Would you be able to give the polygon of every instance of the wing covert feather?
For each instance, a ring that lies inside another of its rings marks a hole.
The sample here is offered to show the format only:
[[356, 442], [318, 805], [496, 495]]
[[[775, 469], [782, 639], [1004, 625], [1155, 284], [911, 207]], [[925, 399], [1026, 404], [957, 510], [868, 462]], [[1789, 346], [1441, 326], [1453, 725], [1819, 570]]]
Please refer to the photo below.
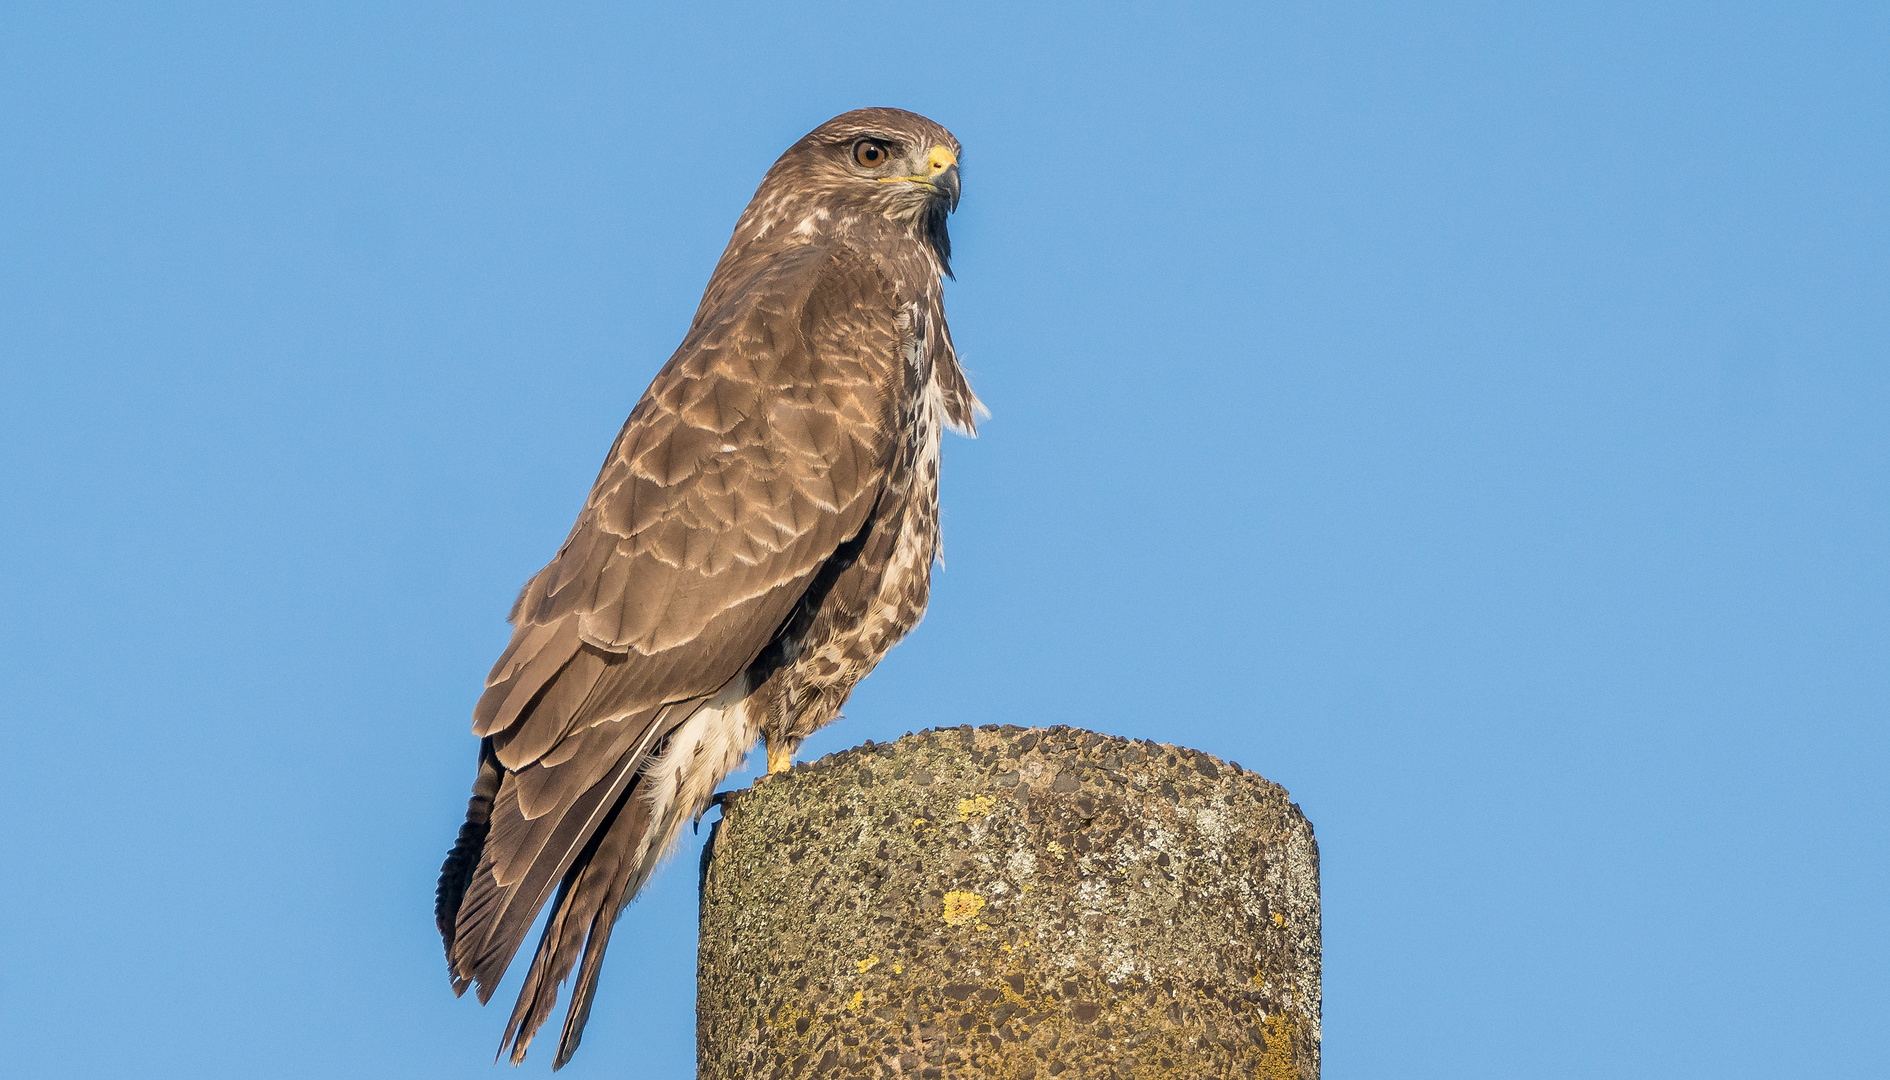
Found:
[[[515, 633], [475, 713], [478, 735], [524, 727], [501, 751], [508, 769], [538, 759], [589, 719], [710, 694], [746, 667], [771, 638], [827, 558], [867, 523], [892, 457], [897, 413], [890, 392], [905, 352], [894, 290], [871, 263], [854, 254], [809, 248], [782, 256], [719, 309], [701, 319], [631, 413], [560, 553], [526, 586], [515, 614]], [[622, 663], [606, 678], [584, 656], [591, 651]]]

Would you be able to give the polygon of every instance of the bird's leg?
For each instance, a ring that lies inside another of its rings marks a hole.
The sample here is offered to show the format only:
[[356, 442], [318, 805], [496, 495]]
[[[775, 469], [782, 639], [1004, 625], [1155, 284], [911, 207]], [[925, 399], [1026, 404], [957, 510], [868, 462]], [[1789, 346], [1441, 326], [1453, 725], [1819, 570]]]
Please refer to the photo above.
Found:
[[766, 746], [768, 776], [791, 770], [793, 754], [802, 740], [785, 736], [777, 737], [771, 733], [763, 733]]

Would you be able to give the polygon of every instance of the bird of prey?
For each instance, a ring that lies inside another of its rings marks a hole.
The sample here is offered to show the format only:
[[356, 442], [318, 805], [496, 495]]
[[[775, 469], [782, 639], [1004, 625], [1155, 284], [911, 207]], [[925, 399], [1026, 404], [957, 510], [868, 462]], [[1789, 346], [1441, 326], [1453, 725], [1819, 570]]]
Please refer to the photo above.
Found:
[[836, 717], [853, 688], [922, 617], [939, 544], [938, 471], [942, 428], [970, 435], [982, 408], [959, 366], [942, 308], [941, 276], [950, 276], [947, 217], [960, 199], [959, 143], [944, 127], [909, 111], [875, 107], [842, 114], [797, 141], [771, 166], [738, 222], [682, 343], [629, 414], [563, 546], [524, 587], [509, 616], [514, 630], [472, 714], [479, 759], [466, 819], [441, 870], [435, 910], [456, 994], [473, 984], [486, 1002], [547, 899], [552, 909], [499, 1048], [517, 1065], [556, 1003], [558, 987], [581, 961], [553, 1068], [564, 1065], [579, 1044], [614, 921], [689, 823], [706, 811], [718, 784], [762, 737], [770, 774], [786, 770], [800, 741]]

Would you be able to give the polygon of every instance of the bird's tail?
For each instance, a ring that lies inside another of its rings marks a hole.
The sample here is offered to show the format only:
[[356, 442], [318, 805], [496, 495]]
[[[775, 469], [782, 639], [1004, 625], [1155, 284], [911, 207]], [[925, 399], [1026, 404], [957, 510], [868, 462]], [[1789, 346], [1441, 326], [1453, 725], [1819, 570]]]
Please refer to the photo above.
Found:
[[[581, 962], [553, 1068], [562, 1067], [578, 1046], [597, 985], [598, 972], [616, 917], [674, 845], [690, 818], [707, 806], [716, 785], [742, 758], [754, 736], [738, 703], [744, 686], [738, 681], [706, 706], [703, 699], [666, 706], [621, 727], [603, 724], [572, 737], [596, 744], [570, 753], [556, 766], [529, 765], [521, 772], [510, 772], [485, 744], [466, 822], [443, 868], [435, 906], [456, 994], [476, 983], [480, 1002], [488, 1001], [544, 902], [557, 889], [535, 956], [526, 975], [499, 1050], [517, 1065], [556, 1005], [559, 986]], [[597, 770], [558, 776], [585, 760], [611, 763]], [[548, 806], [533, 784], [558, 784]]]
[[747, 684], [739, 679], [715, 699], [696, 709], [649, 754], [630, 791], [617, 805], [563, 879], [499, 1050], [515, 1064], [522, 1062], [533, 1035], [555, 1008], [558, 988], [583, 954], [553, 1068], [566, 1064], [579, 1045], [595, 992], [600, 966], [617, 916], [674, 848], [685, 826], [707, 808], [721, 779], [740, 764], [755, 736], [740, 703]]
[[[485, 744], [465, 824], [442, 867], [435, 909], [455, 994], [475, 985], [481, 1003], [488, 1001], [547, 898], [557, 891], [545, 932], [501, 1048], [517, 1063], [556, 1000], [556, 986], [569, 974], [577, 951], [590, 939], [578, 1011], [586, 1010], [612, 920], [643, 878], [622, 852], [638, 853], [648, 826], [648, 800], [638, 796], [645, 785], [640, 773], [659, 734], [664, 709], [635, 722], [586, 730], [596, 760], [607, 764], [593, 771], [572, 760], [550, 770], [534, 763], [521, 772], [509, 771]], [[567, 1044], [558, 1061], [567, 1060], [584, 1019], [567, 1026]], [[548, 806], [534, 784], [554, 784]]]
[[553, 1066], [554, 1070], [568, 1062], [579, 1045], [597, 985], [598, 974], [616, 917], [641, 887], [656, 859], [637, 849], [645, 847], [650, 824], [650, 803], [634, 787], [616, 808], [563, 879], [499, 1048], [516, 1065], [523, 1061], [532, 1038], [556, 1007], [558, 988], [570, 974], [581, 952], [583, 963], [575, 983]]

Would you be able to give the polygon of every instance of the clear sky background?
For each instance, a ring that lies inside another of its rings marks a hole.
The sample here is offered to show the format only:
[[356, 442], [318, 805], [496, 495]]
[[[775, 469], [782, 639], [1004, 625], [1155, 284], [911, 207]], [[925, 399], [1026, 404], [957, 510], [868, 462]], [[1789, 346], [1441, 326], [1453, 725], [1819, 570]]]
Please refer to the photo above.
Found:
[[[556, 550], [622, 418], [679, 340], [735, 218], [776, 155], [828, 116], [873, 103], [925, 112], [967, 147], [948, 311], [969, 372], [993, 413], [980, 439], [946, 446], [946, 557], [927, 620], [808, 747], [809, 756], [953, 723], [1071, 724], [1202, 748], [1281, 781], [1315, 822], [1323, 853], [1327, 1077], [1881, 1077], [1890, 1074], [1890, 677], [1890, 9], [1879, 3], [1293, 4], [1175, 7], [880, 4], [825, 8], [595, 4], [211, 5], [0, 4], [0, 727], [8, 759], [0, 794], [0, 1033], [9, 1077], [487, 1077], [506, 1011], [452, 998], [431, 919], [432, 888], [473, 773], [469, 714], [517, 587]], [[694, 846], [624, 915], [573, 1077], [693, 1076]]]

